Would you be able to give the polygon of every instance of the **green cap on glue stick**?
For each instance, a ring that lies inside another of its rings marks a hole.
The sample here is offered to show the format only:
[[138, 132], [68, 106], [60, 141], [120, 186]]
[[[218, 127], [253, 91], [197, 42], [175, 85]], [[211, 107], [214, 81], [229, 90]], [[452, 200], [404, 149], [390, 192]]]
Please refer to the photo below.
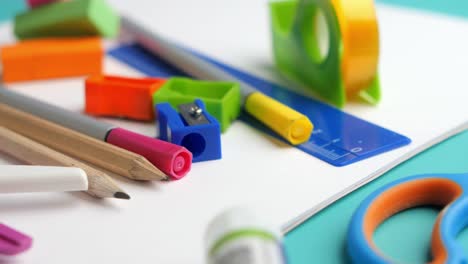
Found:
[[286, 260], [282, 246], [280, 230], [264, 218], [250, 209], [246, 208], [237, 207], [228, 210], [216, 216], [209, 225], [206, 234], [205, 241], [207, 256], [207, 263], [212, 264], [232, 264], [236, 263], [249, 264], [285, 264]]

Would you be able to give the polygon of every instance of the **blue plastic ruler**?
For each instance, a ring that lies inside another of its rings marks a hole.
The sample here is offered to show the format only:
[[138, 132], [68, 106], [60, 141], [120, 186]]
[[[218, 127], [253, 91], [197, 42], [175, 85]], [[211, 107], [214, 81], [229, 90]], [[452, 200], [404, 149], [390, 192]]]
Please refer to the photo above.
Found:
[[[216, 65], [232, 75], [252, 85], [262, 92], [284, 103], [309, 117], [314, 125], [314, 132], [309, 141], [296, 147], [307, 153], [335, 166], [344, 166], [391, 150], [409, 144], [410, 139], [402, 135], [377, 125], [358, 118], [317, 100], [300, 95], [275, 84], [234, 68], [202, 55], [196, 54], [202, 58]], [[187, 75], [156, 57], [141, 47], [135, 44], [131, 44], [118, 47], [110, 51], [110, 55], [149, 76], [160, 77], [187, 76]], [[240, 119], [271, 135], [278, 137], [267, 128], [244, 112]]]

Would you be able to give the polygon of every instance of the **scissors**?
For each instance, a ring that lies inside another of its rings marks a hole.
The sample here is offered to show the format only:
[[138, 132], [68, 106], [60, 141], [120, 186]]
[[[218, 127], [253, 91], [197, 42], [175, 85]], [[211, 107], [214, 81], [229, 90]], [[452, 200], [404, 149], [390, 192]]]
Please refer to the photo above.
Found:
[[376, 246], [372, 239], [374, 232], [378, 226], [393, 215], [406, 209], [426, 205], [436, 205], [444, 207], [438, 216], [432, 233], [431, 250], [433, 259], [430, 264], [457, 264], [468, 263], [468, 257], [461, 246], [456, 240], [457, 235], [468, 225], [468, 173], [466, 174], [443, 174], [414, 176], [395, 181], [377, 190], [364, 200], [353, 216], [348, 230], [347, 243], [347, 249], [353, 263], [370, 263], [374, 264], [395, 263], [391, 259], [383, 254]]

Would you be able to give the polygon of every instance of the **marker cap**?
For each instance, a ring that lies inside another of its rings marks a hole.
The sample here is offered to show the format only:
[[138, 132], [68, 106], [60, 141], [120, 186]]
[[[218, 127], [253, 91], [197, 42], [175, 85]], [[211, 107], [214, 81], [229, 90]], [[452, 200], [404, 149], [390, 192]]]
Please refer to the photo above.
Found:
[[13, 229], [5, 225], [0, 223], [0, 254], [9, 255], [15, 255], [25, 251], [31, 247], [32, 243], [32, 238]]
[[245, 105], [247, 112], [262, 122], [289, 142], [294, 145], [297, 145], [308, 141], [311, 135], [313, 129], [313, 125], [308, 117], [281, 103], [268, 96], [259, 92], [255, 92], [247, 97]]
[[154, 138], [149, 137], [139, 134], [121, 128], [111, 129], [106, 139], [106, 142], [144, 156], [149, 161], [165, 173], [174, 179], [179, 179], [185, 176], [191, 170], [192, 154], [186, 148]]

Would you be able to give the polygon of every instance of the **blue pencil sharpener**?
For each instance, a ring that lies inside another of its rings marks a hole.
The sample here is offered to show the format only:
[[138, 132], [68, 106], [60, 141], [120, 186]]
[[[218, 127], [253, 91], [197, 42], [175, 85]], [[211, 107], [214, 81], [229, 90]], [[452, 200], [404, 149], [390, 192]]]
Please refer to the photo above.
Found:
[[192, 103], [178, 105], [178, 112], [168, 103], [162, 103], [156, 104], [156, 110], [159, 123], [160, 139], [166, 141], [185, 147], [193, 154], [193, 162], [221, 159], [221, 149], [220, 126], [217, 120], [211, 116], [206, 110], [204, 103], [201, 100], [197, 99]]

